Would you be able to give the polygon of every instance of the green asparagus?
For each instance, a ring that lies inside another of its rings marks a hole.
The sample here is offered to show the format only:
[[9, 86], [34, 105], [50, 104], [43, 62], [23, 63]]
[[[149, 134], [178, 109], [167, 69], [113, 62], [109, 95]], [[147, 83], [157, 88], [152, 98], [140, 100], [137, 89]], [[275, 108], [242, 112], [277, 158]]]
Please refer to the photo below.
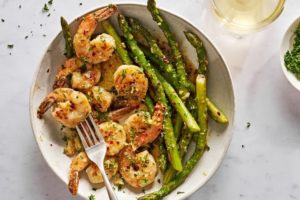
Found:
[[121, 39], [114, 28], [110, 23], [108, 20], [103, 20], [101, 24], [104, 29], [105, 32], [113, 37], [115, 41], [116, 45], [116, 50], [118, 54], [121, 59], [123, 64], [132, 64], [132, 62], [129, 56], [128, 52], [125, 47], [121, 40]]
[[146, 95], [144, 102], [146, 106], [148, 109], [148, 110], [151, 114], [152, 116], [154, 109], [154, 105], [152, 100], [150, 96], [148, 95]]
[[195, 34], [191, 32], [184, 32], [185, 35], [188, 40], [191, 44], [196, 50], [197, 55], [198, 59], [199, 66], [198, 67], [198, 73], [206, 75], [207, 73], [207, 68], [208, 62], [207, 58], [206, 51], [202, 42], [199, 37]]
[[[175, 189], [181, 184], [182, 184], [194, 168], [202, 156], [205, 151], [207, 147], [207, 129], [204, 128], [207, 127], [207, 121], [208, 120], [201, 116], [206, 116], [208, 115], [204, 113], [200, 113], [200, 116], [198, 116], [199, 124], [205, 124], [204, 127], [201, 127], [200, 126], [201, 130], [196, 136], [197, 140], [196, 144], [196, 148], [193, 154], [189, 160], [187, 162], [183, 170], [176, 175], [169, 183], [164, 184], [160, 190], [156, 192], [151, 193], [137, 199], [142, 200], [157, 200], [161, 199], [170, 193]], [[205, 90], [206, 92], [205, 85], [206, 81], [204, 76], [197, 78], [196, 82], [197, 92], [196, 90], [197, 99], [205, 99], [206, 97]], [[200, 104], [200, 107], [205, 107], [206, 101], [200, 101], [199, 103], [198, 101], [198, 107]], [[201, 109], [204, 110], [205, 113], [205, 109]], [[204, 132], [202, 129], [203, 128]]]
[[156, 41], [156, 40], [146, 28], [141, 25], [139, 21], [133, 18], [129, 18], [129, 22], [132, 28], [133, 33], [134, 32], [139, 33], [146, 39], [148, 44], [150, 48], [151, 53], [160, 64], [158, 66], [165, 76], [168, 81], [174, 86], [180, 96], [184, 99], [189, 96], [189, 91], [183, 86], [178, 83], [176, 71], [171, 63], [167, 57], [162, 51], [158, 45]]
[[156, 69], [156, 75], [163, 86], [164, 90], [172, 104], [180, 115], [182, 119], [191, 132], [196, 132], [200, 131], [200, 129], [197, 123], [191, 114], [188, 110], [183, 102], [179, 97], [174, 89], [163, 77]]
[[172, 55], [175, 61], [175, 63], [179, 85], [189, 89], [191, 86], [189, 81], [188, 81], [184, 63], [181, 52], [180, 52], [178, 43], [175, 39], [174, 35], [171, 32], [169, 26], [164, 19], [160, 13], [159, 9], [156, 7], [156, 3], [155, 0], [148, 0], [147, 7], [151, 14], [154, 21], [156, 21], [158, 25], [164, 34], [168, 42], [171, 49]]
[[208, 111], [209, 114], [212, 119], [219, 123], [225, 124], [229, 122], [228, 119], [224, 113], [218, 108], [216, 106], [209, 98], [206, 98], [207, 105]]
[[167, 99], [164, 92], [162, 85], [158, 79], [154, 70], [146, 59], [143, 53], [138, 46], [136, 41], [135, 41], [130, 29], [128, 23], [123, 15], [119, 14], [118, 18], [119, 24], [125, 38], [127, 44], [131, 50], [135, 57], [135, 61], [140, 65], [145, 72], [149, 79], [157, 94], [157, 100], [161, 102], [166, 108], [164, 123], [163, 127], [164, 137], [171, 165], [177, 170], [180, 171], [182, 170], [182, 165], [178, 150], [176, 143], [176, 139], [174, 136], [173, 127], [171, 119], [171, 114]]
[[63, 35], [63, 36], [65, 40], [65, 56], [68, 58], [72, 58], [75, 54], [75, 52], [73, 46], [73, 42], [72, 37], [70, 32], [70, 28], [66, 20], [62, 17], [60, 19]]

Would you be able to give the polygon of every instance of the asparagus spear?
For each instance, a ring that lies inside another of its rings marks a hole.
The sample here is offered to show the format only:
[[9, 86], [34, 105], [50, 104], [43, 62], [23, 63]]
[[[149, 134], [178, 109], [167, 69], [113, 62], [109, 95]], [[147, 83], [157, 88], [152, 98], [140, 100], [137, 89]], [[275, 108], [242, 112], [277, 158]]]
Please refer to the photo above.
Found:
[[164, 90], [172, 104], [180, 115], [182, 119], [185, 123], [188, 128], [191, 132], [196, 132], [200, 131], [200, 129], [197, 123], [191, 114], [188, 110], [183, 102], [179, 97], [174, 89], [163, 77], [156, 69], [156, 75], [161, 83], [164, 89]]
[[60, 20], [63, 33], [63, 36], [65, 40], [65, 56], [68, 58], [72, 58], [75, 54], [75, 50], [74, 52], [72, 37], [70, 32], [70, 28], [66, 20], [62, 17], [61, 16]]
[[149, 79], [157, 94], [157, 100], [161, 102], [166, 108], [163, 130], [164, 134], [164, 137], [171, 165], [177, 170], [180, 171], [182, 170], [182, 165], [178, 150], [178, 148], [176, 144], [176, 140], [174, 136], [173, 127], [171, 119], [171, 115], [170, 108], [162, 86], [156, 75], [154, 70], [146, 59], [143, 53], [138, 46], [136, 41], [135, 41], [130, 29], [128, 23], [123, 15], [119, 14], [118, 18], [119, 24], [125, 38], [127, 44], [131, 50], [135, 57], [137, 63], [142, 67]]
[[196, 50], [197, 55], [198, 59], [199, 66], [198, 67], [198, 73], [206, 75], [207, 73], [207, 67], [208, 63], [207, 58], [206, 51], [201, 40], [200, 39], [197, 35], [191, 32], [184, 32], [185, 35], [188, 40], [191, 44]]
[[174, 129], [174, 135], [177, 140], [179, 140], [177, 139], [181, 136], [180, 135], [183, 125], [183, 121], [178, 112], [176, 115]]
[[[187, 151], [189, 145], [192, 139], [194, 134], [190, 131], [188, 130], [186, 126], [185, 126], [182, 131], [182, 135], [178, 143], [180, 156], [183, 158]], [[163, 180], [164, 184], [165, 184], [171, 181], [174, 176], [175, 176], [177, 172], [171, 165], [166, 171], [164, 175]], [[194, 118], [197, 118], [197, 106], [195, 100], [191, 98], [189, 98], [187, 102], [187, 106], [189, 110]]]
[[123, 64], [132, 64], [132, 60], [131, 60], [127, 51], [124, 43], [122, 43], [121, 39], [114, 28], [109, 22], [108, 20], [103, 20], [101, 24], [104, 29], [105, 32], [113, 37], [115, 41], [116, 45], [116, 50], [118, 54], [121, 59]]
[[175, 61], [176, 71], [177, 71], [178, 81], [180, 85], [186, 88], [191, 88], [190, 82], [188, 81], [183, 60], [182, 55], [179, 49], [179, 46], [174, 36], [171, 32], [169, 26], [164, 19], [160, 13], [159, 9], [156, 7], [156, 3], [155, 0], [148, 0], [147, 7], [151, 14], [154, 21], [156, 21], [158, 25], [164, 34], [168, 42], [171, 49], [172, 55]]
[[207, 105], [208, 111], [209, 114], [212, 119], [219, 123], [225, 124], [228, 123], [228, 119], [222, 111], [216, 107], [216, 105], [208, 98], [206, 98]]
[[[201, 127], [200, 126], [201, 130], [196, 136], [197, 140], [196, 144], [196, 148], [193, 154], [189, 160], [187, 162], [183, 170], [176, 175], [173, 180], [166, 184], [164, 184], [160, 190], [156, 192], [148, 194], [142, 197], [138, 198], [140, 200], [157, 200], [161, 199], [170, 193], [175, 189], [181, 184], [182, 184], [194, 168], [202, 156], [206, 149], [207, 145], [207, 118], [201, 116], [207, 116], [207, 114], [198, 112], [201, 114], [198, 117], [199, 124], [203, 124], [204, 126], [205, 127]], [[200, 100], [202, 101], [198, 101], [198, 106], [202, 107], [206, 107], [206, 101], [202, 100], [206, 98], [206, 92], [205, 94], [206, 88], [206, 81], [204, 76], [199, 75], [196, 80], [196, 84], [197, 92], [196, 90], [197, 100], [201, 99]], [[201, 111], [205, 112], [205, 109], [201, 109]]]
[[154, 105], [152, 100], [148, 94], [145, 98], [144, 102], [146, 106], [148, 109], [148, 110], [151, 114], [152, 116], [154, 109]]
[[132, 28], [132, 31], [138, 33], [142, 34], [147, 41], [148, 44], [150, 48], [151, 54], [160, 64], [158, 66], [165, 76], [170, 83], [172, 83], [175, 88], [180, 96], [184, 99], [188, 97], [189, 95], [189, 91], [183, 86], [178, 84], [177, 75], [175, 70], [173, 66], [169, 60], [164, 54], [158, 45], [156, 41], [156, 40], [146, 28], [141, 25], [139, 21], [133, 18], [129, 18], [129, 22]]
[[[199, 64], [198, 71], [199, 74], [207, 75], [207, 67], [208, 63], [206, 53], [206, 51], [201, 40], [200, 39], [197, 35], [191, 32], [184, 32], [186, 37], [191, 44], [196, 50]], [[208, 109], [208, 113], [212, 119], [219, 123], [228, 123], [228, 120], [224, 113], [208, 98], [206, 98], [207, 107]]]

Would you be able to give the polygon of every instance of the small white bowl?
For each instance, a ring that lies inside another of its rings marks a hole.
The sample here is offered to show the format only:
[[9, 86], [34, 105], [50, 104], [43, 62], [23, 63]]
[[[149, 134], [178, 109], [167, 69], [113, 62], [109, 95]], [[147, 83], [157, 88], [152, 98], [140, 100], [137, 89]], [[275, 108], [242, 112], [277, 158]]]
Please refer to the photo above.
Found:
[[295, 34], [296, 33], [294, 33], [298, 26], [300, 22], [300, 17], [298, 17], [289, 27], [285, 33], [281, 44], [280, 53], [280, 58], [282, 69], [285, 75], [288, 80], [294, 87], [300, 91], [300, 82], [292, 72], [288, 71], [285, 65], [284, 61], [284, 57], [287, 51], [288, 51], [292, 50], [294, 42]]
[[[218, 124], [210, 120], [209, 125], [209, 129], [208, 143], [210, 150], [204, 154], [202, 158], [185, 182], [165, 198], [167, 200], [180, 200], [186, 198], [206, 183], [212, 176], [220, 165], [225, 155], [231, 140], [233, 132], [234, 108], [234, 95], [233, 88], [229, 71], [223, 58], [220, 53], [207, 37], [190, 23], [183, 19], [167, 11], [162, 11], [162, 13], [171, 26], [171, 29], [174, 33], [184, 53], [196, 67], [197, 65], [197, 57], [194, 49], [187, 41], [183, 33], [184, 30], [192, 31], [198, 35], [202, 40], [208, 54], [209, 66], [209, 79], [207, 89], [209, 97], [225, 112], [229, 119], [229, 124], [226, 126]], [[36, 73], [31, 90], [30, 99], [30, 106], [31, 122], [34, 134], [39, 147], [48, 165], [63, 182], [68, 183], [68, 172], [71, 159], [63, 154], [64, 143], [61, 138], [60, 134], [60, 127], [56, 121], [47, 113], [42, 120], [37, 118], [37, 110], [39, 105], [45, 96], [51, 91], [56, 72], [65, 59], [64, 54], [64, 41], [61, 31], [51, 43], [42, 58]], [[161, 31], [152, 19], [151, 15], [147, 10], [146, 6], [134, 4], [117, 4], [119, 10], [126, 15], [137, 18], [157, 37], [164, 38]], [[92, 193], [96, 194], [96, 199], [109, 200], [104, 186], [96, 191], [92, 191], [92, 186], [84, 175], [80, 178], [78, 195], [86, 198]], [[143, 195], [142, 190], [132, 190], [127, 188], [123, 191], [116, 191], [120, 200], [135, 200], [137, 196]], [[160, 181], [155, 181], [151, 187], [146, 188], [146, 193], [152, 192], [158, 190], [161, 186]], [[70, 24], [72, 35], [78, 27], [79, 20], [75, 20]], [[111, 17], [113, 25], [118, 28], [116, 16]], [[177, 194], [178, 191], [185, 193]], [[193, 153], [190, 150], [189, 154]]]

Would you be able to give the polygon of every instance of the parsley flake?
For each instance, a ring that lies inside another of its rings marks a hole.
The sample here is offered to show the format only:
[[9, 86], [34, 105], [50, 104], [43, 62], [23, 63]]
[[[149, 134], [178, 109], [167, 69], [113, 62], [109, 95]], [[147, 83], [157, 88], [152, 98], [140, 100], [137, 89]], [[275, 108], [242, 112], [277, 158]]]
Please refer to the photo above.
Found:
[[50, 5], [54, 4], [53, 3], [53, 0], [49, 0], [48, 3]]
[[2, 17], [1, 22], [5, 22], [5, 21]]
[[96, 195], [92, 194], [88, 197], [89, 199], [90, 200], [96, 200], [95, 196]]
[[43, 12], [48, 12], [49, 10], [48, 5], [46, 4], [44, 4], [42, 11]]
[[9, 44], [8, 43], [7, 48], [11, 49], [15, 46], [13, 44]]
[[179, 194], [183, 194], [184, 192], [179, 191], [178, 190], [177, 195]]
[[251, 124], [250, 122], [247, 122], [246, 128], [248, 128], [246, 129], [250, 128]]

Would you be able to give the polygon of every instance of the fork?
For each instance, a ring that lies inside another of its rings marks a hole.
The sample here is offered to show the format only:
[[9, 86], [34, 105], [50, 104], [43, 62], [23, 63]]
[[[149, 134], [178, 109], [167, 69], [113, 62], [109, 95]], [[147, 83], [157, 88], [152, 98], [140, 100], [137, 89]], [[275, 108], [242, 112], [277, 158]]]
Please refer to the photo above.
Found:
[[77, 124], [76, 129], [87, 154], [90, 160], [94, 162], [98, 167], [100, 171], [104, 181], [110, 200], [118, 200], [117, 196], [115, 194], [108, 178], [105, 172], [104, 164], [104, 160], [106, 153], [107, 147], [104, 139], [98, 128], [91, 115], [89, 114], [87, 118], [82, 122], [78, 125]]

